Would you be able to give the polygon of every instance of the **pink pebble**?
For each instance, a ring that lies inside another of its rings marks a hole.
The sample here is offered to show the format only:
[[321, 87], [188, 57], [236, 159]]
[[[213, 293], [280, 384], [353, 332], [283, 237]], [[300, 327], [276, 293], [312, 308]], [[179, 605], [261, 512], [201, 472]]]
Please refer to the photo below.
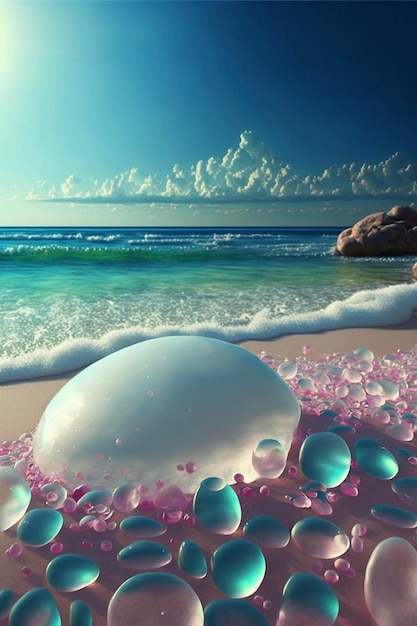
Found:
[[364, 536], [367, 532], [367, 527], [364, 525], [357, 523], [352, 527], [351, 534], [353, 536]]
[[82, 542], [82, 546], [87, 549], [89, 549], [93, 548], [94, 544], [92, 541], [88, 540], [83, 540]]
[[298, 468], [295, 466], [290, 466], [288, 469], [288, 474], [293, 477], [298, 475]]
[[67, 497], [63, 505], [63, 511], [68, 514], [72, 514], [76, 511], [77, 507], [77, 503], [75, 499], [71, 497]]
[[244, 497], [249, 498], [253, 498], [256, 494], [253, 488], [249, 487], [245, 487], [242, 492]]
[[359, 536], [353, 536], [351, 542], [351, 546], [352, 550], [356, 553], [361, 553], [363, 550], [363, 541], [361, 537]]
[[359, 492], [356, 486], [349, 482], [345, 482], [340, 485], [340, 489], [343, 494], [348, 496], [351, 497], [357, 497], [359, 493]]
[[259, 491], [260, 495], [265, 496], [269, 496], [270, 494], [270, 489], [268, 486], [264, 485], [262, 485], [259, 489]]
[[97, 532], [105, 532], [107, 529], [107, 522], [103, 519], [101, 518], [97, 518], [99, 519], [94, 520], [92, 527]]
[[234, 479], [235, 483], [244, 483], [244, 477], [241, 473], [237, 473], [234, 475]]
[[32, 571], [30, 567], [25, 566], [21, 568], [21, 573], [23, 577], [24, 578], [28, 578], [32, 575]]
[[50, 552], [53, 554], [60, 554], [63, 550], [64, 547], [62, 543], [60, 542], [55, 542], [51, 544], [50, 548]]
[[262, 595], [258, 594], [254, 596], [254, 601], [255, 605], [260, 606], [262, 606], [264, 601], [264, 597]]
[[17, 543], [12, 543], [5, 553], [6, 555], [14, 558], [19, 556], [22, 554], [23, 550], [23, 546], [19, 543], [15, 542]]
[[197, 467], [195, 462], [191, 461], [190, 461], [186, 463], [185, 468], [186, 472], [190, 474], [194, 473], [196, 471]]
[[179, 471], [183, 471], [185, 470], [185, 466], [181, 464], [180, 464], [176, 466], [176, 469]]
[[262, 605], [262, 608], [267, 611], [269, 611], [272, 607], [272, 602], [269, 600], [265, 600]]
[[347, 571], [346, 569], [345, 575], [349, 578], [354, 578], [356, 575], [356, 570], [354, 568], [350, 567]]
[[183, 518], [184, 521], [187, 526], [194, 527], [196, 524], [196, 519], [193, 515], [186, 513]]
[[170, 545], [176, 548], [178, 548], [181, 544], [181, 542], [176, 538], [171, 538], [169, 541]]
[[350, 567], [350, 563], [346, 559], [340, 558], [336, 559], [334, 562], [334, 567], [340, 571], [346, 572]]
[[321, 574], [321, 573], [323, 569], [323, 565], [321, 561], [314, 561], [312, 565], [312, 571], [316, 574]]
[[112, 550], [113, 546], [112, 542], [108, 540], [103, 540], [100, 545], [100, 549], [104, 552], [108, 552]]
[[339, 580], [339, 576], [335, 570], [329, 569], [325, 571], [323, 575], [325, 579], [328, 583], [334, 584], [338, 582]]

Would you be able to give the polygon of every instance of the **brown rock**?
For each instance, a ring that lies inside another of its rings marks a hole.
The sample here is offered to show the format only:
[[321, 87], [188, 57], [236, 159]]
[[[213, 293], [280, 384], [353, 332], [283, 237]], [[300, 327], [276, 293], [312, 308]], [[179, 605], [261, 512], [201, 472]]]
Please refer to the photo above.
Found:
[[398, 255], [417, 254], [417, 210], [406, 206], [395, 206], [390, 211], [371, 214], [358, 222], [354, 226], [343, 231], [338, 237], [335, 252], [343, 256], [377, 256]]

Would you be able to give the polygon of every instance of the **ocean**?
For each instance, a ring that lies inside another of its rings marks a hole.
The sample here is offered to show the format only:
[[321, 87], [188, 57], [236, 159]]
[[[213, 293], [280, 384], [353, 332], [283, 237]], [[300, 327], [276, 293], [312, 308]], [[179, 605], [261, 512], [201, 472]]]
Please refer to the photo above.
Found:
[[417, 283], [413, 282], [411, 269], [417, 257], [343, 258], [336, 256], [333, 251], [340, 228], [5, 228], [0, 231], [0, 383], [63, 373], [83, 367], [116, 350], [145, 339], [172, 334], [196, 334], [233, 341], [272, 338], [283, 334], [320, 331], [334, 328], [396, 324], [408, 319], [417, 305]]

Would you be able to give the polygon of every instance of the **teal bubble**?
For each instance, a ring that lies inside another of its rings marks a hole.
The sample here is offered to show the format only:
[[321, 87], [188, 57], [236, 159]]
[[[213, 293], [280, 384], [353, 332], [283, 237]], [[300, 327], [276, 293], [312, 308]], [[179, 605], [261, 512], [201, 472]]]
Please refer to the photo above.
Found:
[[39, 623], [43, 626], [61, 626], [61, 617], [57, 605], [53, 596], [50, 591], [42, 587], [38, 587], [27, 592], [18, 600], [12, 608], [9, 617], [9, 626], [32, 626]]
[[360, 468], [368, 474], [375, 478], [386, 480], [393, 478], [399, 472], [399, 466], [394, 456], [383, 446], [373, 439], [363, 438], [356, 440], [354, 447], [354, 454]]
[[340, 435], [340, 436], [345, 435], [352, 435], [356, 433], [356, 429], [353, 427], [348, 425], [340, 424], [336, 424], [338, 425], [334, 425], [327, 428], [327, 432], [329, 432]]
[[290, 537], [290, 533], [286, 527], [274, 517], [267, 515], [260, 515], [249, 520], [243, 527], [243, 532], [246, 537], [256, 543], [262, 548], [283, 548], [289, 543]]
[[386, 504], [377, 504], [372, 507], [371, 510], [372, 515], [378, 520], [388, 524], [403, 528], [415, 528], [417, 525], [417, 516], [412, 512], [402, 508]]
[[167, 529], [167, 526], [159, 521], [149, 517], [140, 515], [135, 515], [124, 518], [120, 523], [120, 529], [127, 535], [132, 537], [143, 538], [157, 537], [165, 533]]
[[92, 613], [89, 607], [82, 600], [77, 600], [72, 602], [70, 606], [70, 622], [69, 626], [93, 626], [93, 620]]
[[304, 441], [300, 449], [299, 458], [301, 470], [305, 476], [311, 480], [319, 481], [325, 484], [329, 488], [333, 488], [341, 484], [346, 478], [350, 470], [351, 458], [351, 454], [348, 446], [344, 440], [337, 434], [330, 432], [320, 432], [309, 435]]
[[396, 480], [391, 483], [391, 487], [394, 492], [404, 500], [408, 503], [414, 506], [417, 506], [417, 478], [406, 476], [408, 477], [403, 477]]
[[56, 557], [49, 563], [46, 569], [46, 577], [49, 584], [56, 589], [60, 591], [71, 592], [77, 591], [90, 585], [96, 581], [100, 573], [100, 568], [95, 562], [88, 558], [75, 554], [64, 554]]
[[125, 626], [138, 623], [138, 619], [142, 616], [146, 616], [145, 623], [151, 626], [203, 626], [204, 622], [203, 608], [200, 599], [190, 585], [177, 576], [171, 574], [155, 572], [150, 572], [136, 575], [124, 582], [116, 591], [109, 602], [107, 617], [107, 626]]
[[17, 535], [18, 539], [28, 546], [35, 547], [40, 547], [46, 545], [54, 539], [61, 529], [63, 525], [63, 517], [60, 512], [52, 509], [32, 509], [26, 513], [20, 522], [17, 529]]
[[8, 588], [0, 590], [0, 620], [3, 620], [9, 613], [13, 603], [14, 595], [13, 589]]
[[269, 623], [261, 613], [252, 605], [248, 601], [239, 599], [222, 599], [213, 601], [206, 606], [204, 610], [205, 626], [268, 626]]
[[0, 531], [4, 531], [10, 528], [22, 518], [27, 510], [31, 500], [31, 492], [27, 483], [21, 474], [14, 468], [7, 466], [0, 466]]
[[208, 530], [215, 533], [225, 535], [231, 534], [235, 532], [239, 525], [241, 520], [241, 506], [237, 495], [233, 488], [220, 478], [210, 477], [201, 482], [194, 496], [193, 503], [193, 507], [194, 513], [198, 521]]
[[316, 517], [306, 517], [295, 524], [292, 529], [291, 536], [296, 545], [302, 550], [308, 554], [316, 558], [337, 558], [346, 552], [350, 545], [349, 537], [336, 525], [324, 519]]
[[213, 554], [211, 559], [212, 577], [214, 583], [218, 590], [222, 593], [233, 598], [242, 598], [247, 597], [252, 594], [258, 589], [264, 578], [266, 570], [266, 563], [263, 553], [257, 545], [249, 541], [242, 539], [233, 539], [220, 546]]
[[117, 558], [120, 564], [128, 568], [137, 570], [148, 569], [156, 569], [164, 566], [171, 562], [172, 556], [170, 550], [161, 544], [153, 541], [144, 540], [140, 540], [125, 547], [118, 553]]
[[280, 476], [285, 468], [287, 455], [284, 448], [280, 442], [274, 439], [264, 439], [259, 441], [252, 454], [252, 463], [253, 467], [259, 476], [265, 478], [276, 478]]
[[178, 555], [178, 566], [183, 572], [195, 578], [200, 579], [204, 578], [207, 574], [208, 570], [207, 566], [207, 562], [203, 552], [199, 546], [194, 542], [190, 540], [186, 540], [181, 543]]
[[283, 602], [279, 614], [277, 625], [314, 624], [314, 626], [332, 626], [335, 622], [339, 613], [339, 602], [337, 596], [326, 582], [314, 574], [306, 573], [294, 573], [288, 580], [283, 589]]

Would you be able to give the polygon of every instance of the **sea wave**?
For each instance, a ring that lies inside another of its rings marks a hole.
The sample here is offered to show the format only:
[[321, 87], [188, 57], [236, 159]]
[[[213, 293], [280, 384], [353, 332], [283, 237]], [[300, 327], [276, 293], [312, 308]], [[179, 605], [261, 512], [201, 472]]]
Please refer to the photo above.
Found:
[[185, 326], [163, 325], [153, 328], [139, 326], [115, 330], [107, 333], [98, 339], [78, 338], [64, 341], [51, 349], [38, 349], [31, 353], [13, 357], [0, 357], [0, 383], [39, 378], [68, 373], [82, 368], [113, 352], [138, 342], [158, 337], [173, 335], [199, 335], [234, 342], [249, 340], [265, 340], [284, 335], [317, 332], [344, 328], [377, 327], [401, 324], [411, 318], [417, 309], [417, 283], [391, 286], [378, 289], [358, 291], [346, 299], [334, 301], [323, 309], [284, 316], [278, 320], [271, 320], [268, 309], [263, 309], [256, 314], [248, 325], [220, 326], [209, 322], [190, 324]]

